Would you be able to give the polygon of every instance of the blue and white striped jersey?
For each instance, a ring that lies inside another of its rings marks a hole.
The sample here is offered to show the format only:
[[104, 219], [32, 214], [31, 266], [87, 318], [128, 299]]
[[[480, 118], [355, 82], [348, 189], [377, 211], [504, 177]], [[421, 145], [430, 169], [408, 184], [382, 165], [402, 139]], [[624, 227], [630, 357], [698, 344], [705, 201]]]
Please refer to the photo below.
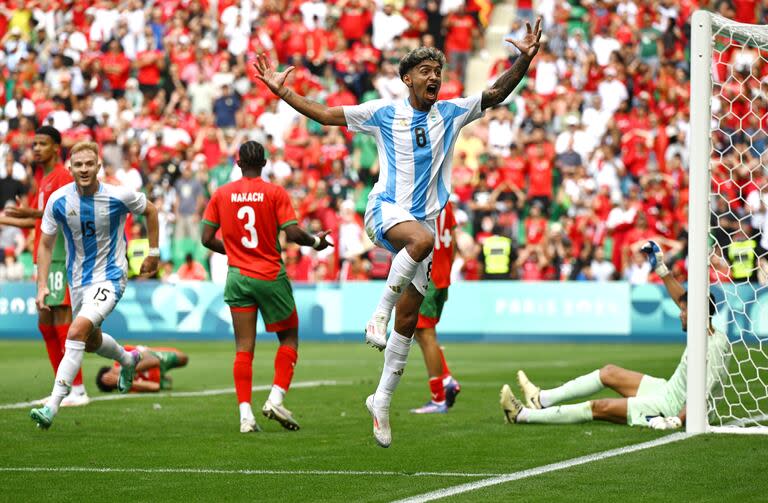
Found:
[[57, 227], [61, 227], [66, 242], [67, 270], [69, 287], [78, 288], [104, 281], [118, 282], [124, 279], [127, 274], [126, 244], [124, 227], [127, 213], [143, 214], [147, 203], [145, 195], [122, 187], [102, 183], [94, 196], [80, 196], [74, 182], [62, 187], [52, 194], [44, 210], [41, 229], [43, 233], [51, 235], [56, 234]]
[[348, 127], [353, 131], [373, 135], [378, 145], [379, 169], [379, 178], [368, 198], [378, 197], [387, 202], [395, 204], [407, 211], [418, 220], [435, 220], [448, 200], [451, 192], [451, 174], [453, 150], [460, 128], [482, 116], [481, 95], [468, 97], [436, 102], [428, 113], [415, 110], [406, 99], [396, 101], [374, 100], [359, 105], [343, 107]]

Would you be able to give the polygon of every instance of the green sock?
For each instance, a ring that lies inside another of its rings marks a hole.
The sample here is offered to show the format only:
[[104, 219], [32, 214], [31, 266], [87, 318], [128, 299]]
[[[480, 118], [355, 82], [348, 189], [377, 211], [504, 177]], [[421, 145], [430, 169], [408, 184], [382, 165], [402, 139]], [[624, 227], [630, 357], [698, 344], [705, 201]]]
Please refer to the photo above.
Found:
[[542, 407], [549, 407], [553, 405], [574, 399], [587, 397], [605, 388], [599, 377], [600, 370], [596, 370], [590, 373], [571, 380], [556, 388], [548, 390], [541, 390], [540, 395], [540, 399]]
[[593, 420], [593, 417], [590, 402], [583, 402], [578, 404], [566, 405], [541, 409], [532, 409], [524, 408], [517, 418], [517, 423], [567, 424], [587, 422]]

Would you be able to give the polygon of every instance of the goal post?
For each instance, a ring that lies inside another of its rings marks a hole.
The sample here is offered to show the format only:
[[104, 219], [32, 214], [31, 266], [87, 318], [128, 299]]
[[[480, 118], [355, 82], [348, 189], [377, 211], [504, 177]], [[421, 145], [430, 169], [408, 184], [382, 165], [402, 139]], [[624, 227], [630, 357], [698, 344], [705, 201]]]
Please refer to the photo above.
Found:
[[[754, 226], [768, 219], [768, 139], [765, 133], [768, 116], [768, 96], [762, 80], [768, 75], [768, 26], [742, 24], [706, 11], [695, 11], [691, 20], [690, 83], [688, 303], [686, 431], [690, 434], [710, 432], [768, 433], [768, 325], [760, 314], [761, 296], [768, 300], [768, 289], [761, 268], [768, 264], [768, 255], [760, 243], [761, 239]], [[729, 337], [718, 354], [713, 337], [708, 337], [710, 319], [709, 294], [716, 298], [715, 330]], [[768, 302], [763, 301], [764, 309], [768, 314]], [[721, 362], [719, 354], [727, 355]]]

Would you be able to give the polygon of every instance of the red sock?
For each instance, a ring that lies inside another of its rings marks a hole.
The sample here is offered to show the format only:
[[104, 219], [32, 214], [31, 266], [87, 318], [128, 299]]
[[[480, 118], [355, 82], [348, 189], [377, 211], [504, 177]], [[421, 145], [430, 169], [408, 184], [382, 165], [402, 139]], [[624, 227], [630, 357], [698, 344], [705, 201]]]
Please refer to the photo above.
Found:
[[446, 402], [445, 391], [441, 377], [435, 377], [429, 379], [429, 385], [431, 393], [431, 400], [436, 403]]
[[298, 356], [296, 350], [286, 345], [280, 345], [277, 351], [274, 362], [275, 372], [273, 384], [278, 386], [285, 391], [288, 391], [293, 377], [294, 371]]
[[440, 347], [439, 350], [442, 366], [442, 373], [441, 378], [451, 377], [451, 372], [447, 364], [443, 351], [442, 347]]
[[64, 353], [64, 347], [58, 336], [54, 326], [39, 324], [38, 327], [42, 335], [45, 344], [49, 359], [54, 371], [55, 376]]
[[252, 369], [253, 353], [247, 352], [236, 352], [233, 368], [233, 372], [235, 387], [238, 403], [250, 403], [252, 394]]
[[[62, 357], [63, 355], [63, 349], [65, 345], [70, 324], [65, 324], [63, 325], [57, 325], [53, 327], [62, 347]], [[72, 383], [73, 386], [82, 385], [83, 381], [81, 368], [76, 375]]]

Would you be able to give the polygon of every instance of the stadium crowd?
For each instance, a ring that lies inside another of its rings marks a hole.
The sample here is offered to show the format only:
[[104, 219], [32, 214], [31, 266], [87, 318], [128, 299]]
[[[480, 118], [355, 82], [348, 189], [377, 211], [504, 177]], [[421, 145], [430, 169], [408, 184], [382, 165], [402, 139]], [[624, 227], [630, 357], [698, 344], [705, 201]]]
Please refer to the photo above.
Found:
[[[408, 96], [396, 68], [402, 55], [419, 44], [443, 48], [448, 58], [440, 98], [462, 96], [469, 57], [489, 58], [482, 37], [494, 7], [488, 0], [263, 0], [125, 0], [9, 0], [0, 3], [0, 206], [15, 204], [16, 195], [31, 200], [42, 174], [32, 167], [30, 146], [36, 125], [51, 124], [64, 133], [63, 149], [88, 138], [102, 146], [104, 181], [144, 190], [160, 210], [163, 280], [224, 278], [225, 257], [208, 257], [199, 244], [199, 218], [211, 191], [240, 175], [232, 159], [240, 143], [250, 138], [264, 143], [270, 157], [263, 176], [288, 188], [303, 225], [312, 231], [331, 230], [337, 246], [322, 253], [287, 245], [284, 250], [287, 273], [296, 281], [385, 279], [390, 259], [387, 251], [373, 248], [361, 224], [366, 198], [377, 176], [376, 146], [373, 138], [305, 120], [257, 80], [249, 63], [261, 51], [285, 65], [295, 65], [291, 85], [297, 92], [336, 106], [376, 99]], [[688, 211], [689, 63], [690, 13], [702, 5], [741, 22], [766, 22], [768, 2], [672, 0], [520, 0], [510, 37], [524, 29], [525, 20], [542, 15], [546, 40], [536, 61], [516, 95], [467, 128], [454, 149], [453, 199], [459, 223], [454, 279], [505, 278], [527, 280], [625, 280], [642, 284], [656, 279], [638, 247], [653, 238], [679, 257], [673, 270], [684, 277]], [[716, 167], [715, 190], [723, 195], [719, 215], [733, 224], [750, 211], [755, 230], [765, 223], [766, 203], [760, 196], [765, 174], [753, 168], [732, 178], [724, 162]], [[763, 59], [725, 50], [720, 60], [738, 71], [718, 90], [731, 115], [723, 113], [722, 130], [735, 129], [756, 104], [750, 101], [750, 78], [762, 79], [768, 72]], [[1, 278], [20, 279], [30, 276], [28, 237], [12, 227], [0, 227]], [[756, 119], [754, 135], [734, 137], [722, 153], [758, 163], [766, 144], [764, 118]], [[490, 275], [483, 270], [484, 257], [500, 250], [509, 255], [508, 272]], [[134, 225], [127, 236], [132, 267], [140, 263], [143, 241], [141, 226]], [[493, 62], [489, 82], [517, 56], [510, 44], [507, 57]]]

